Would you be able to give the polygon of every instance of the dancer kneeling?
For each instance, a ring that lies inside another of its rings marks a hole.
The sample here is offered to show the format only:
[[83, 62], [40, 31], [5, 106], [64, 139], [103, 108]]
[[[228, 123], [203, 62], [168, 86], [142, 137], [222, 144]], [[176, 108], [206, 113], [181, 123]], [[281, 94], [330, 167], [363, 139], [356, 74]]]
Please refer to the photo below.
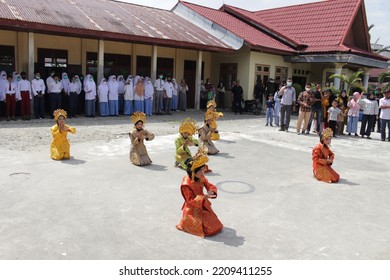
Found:
[[144, 124], [146, 120], [146, 115], [141, 112], [135, 112], [132, 116], [132, 121], [134, 125], [133, 130], [129, 134], [130, 139], [131, 141], [132, 147], [130, 151], [130, 158], [131, 162], [135, 165], [140, 166], [150, 165], [152, 162], [148, 155], [145, 144], [143, 140], [150, 141], [154, 139], [154, 134], [150, 133], [144, 129]]
[[[193, 158], [187, 160], [187, 174], [183, 179], [181, 186], [181, 192], [185, 201], [182, 207], [183, 213], [182, 219], [176, 227], [180, 230], [202, 237], [215, 235], [222, 230], [223, 226], [216, 215], [213, 211], [209, 199], [215, 199], [217, 196], [217, 188], [213, 184], [209, 183], [204, 175], [205, 165], [209, 158], [204, 154], [198, 153]], [[207, 194], [203, 194], [203, 188], [206, 188]]]
[[329, 146], [333, 135], [333, 130], [327, 127], [320, 135], [320, 143], [315, 146], [312, 152], [313, 170], [314, 175], [317, 179], [317, 180], [326, 182], [331, 183], [338, 182], [340, 177], [339, 174], [334, 171], [331, 166], [334, 160], [334, 153], [330, 150]]
[[219, 151], [214, 145], [211, 139], [213, 134], [216, 130], [216, 129], [211, 126], [212, 121], [213, 123], [214, 117], [214, 112], [208, 111], [205, 116], [204, 125], [198, 130], [200, 141], [200, 146], [204, 147], [208, 152], [206, 152], [210, 155], [214, 155], [218, 153], [219, 153]]
[[53, 140], [50, 147], [51, 154], [51, 158], [55, 160], [70, 159], [70, 146], [69, 142], [67, 138], [67, 133], [69, 132], [73, 134], [76, 132], [76, 129], [65, 124], [65, 120], [67, 116], [67, 112], [61, 109], [58, 109], [53, 112], [54, 119], [57, 124], [51, 127], [51, 133], [53, 137]]

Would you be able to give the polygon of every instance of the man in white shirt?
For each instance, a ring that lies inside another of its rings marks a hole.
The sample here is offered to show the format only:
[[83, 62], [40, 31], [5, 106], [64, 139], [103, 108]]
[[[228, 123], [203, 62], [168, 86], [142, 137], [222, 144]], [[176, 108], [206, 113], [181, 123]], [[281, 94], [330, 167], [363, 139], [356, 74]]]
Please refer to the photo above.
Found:
[[39, 71], [35, 71], [35, 77], [31, 82], [31, 86], [32, 92], [34, 96], [34, 112], [36, 119], [43, 119], [45, 110], [44, 105], [44, 96], [46, 87], [45, 86], [43, 79], [41, 79]]
[[14, 120], [15, 120], [16, 101], [17, 85], [11, 81], [14, 80], [10, 74], [7, 78], [7, 82], [4, 87], [3, 90], [5, 94], [6, 106], [7, 121]]
[[154, 111], [156, 115], [161, 115], [163, 110], [164, 100], [164, 86], [165, 82], [163, 80], [163, 76], [164, 75], [160, 74], [158, 79], [155, 82], [155, 86], [154, 84], [155, 90], [155, 95], [153, 99], [154, 100], [153, 107], [154, 107], [153, 110]]
[[21, 111], [22, 119], [25, 120], [30, 120], [31, 113], [30, 100], [32, 99], [31, 88], [31, 84], [29, 80], [27, 80], [27, 76], [26, 72], [21, 72], [21, 77], [22, 79], [18, 82], [17, 86], [17, 90], [20, 95], [21, 101]]
[[280, 122], [281, 122], [279, 131], [284, 131], [288, 132], [292, 110], [293, 104], [295, 104], [296, 98], [296, 94], [295, 89], [292, 85], [292, 80], [290, 77], [287, 81], [287, 85], [281, 88], [279, 92], [279, 96], [281, 97], [281, 107]]
[[388, 129], [388, 140], [390, 143], [390, 89], [387, 89], [384, 93], [384, 97], [380, 99], [379, 104], [379, 108], [381, 108], [380, 116], [381, 122], [381, 140], [385, 142], [386, 134], [386, 125]]
[[168, 77], [167, 81], [164, 85], [164, 104], [165, 114], [170, 115], [172, 114], [170, 112], [172, 99], [173, 93], [173, 85], [170, 77]]
[[[48, 90], [50, 93], [50, 105], [51, 115], [56, 109], [60, 109], [62, 108], [61, 95], [61, 91], [63, 90], [63, 86], [61, 81], [60, 81], [58, 73], [53, 75], [54, 82], [50, 84], [50, 88]], [[54, 118], [54, 116], [51, 117]]]

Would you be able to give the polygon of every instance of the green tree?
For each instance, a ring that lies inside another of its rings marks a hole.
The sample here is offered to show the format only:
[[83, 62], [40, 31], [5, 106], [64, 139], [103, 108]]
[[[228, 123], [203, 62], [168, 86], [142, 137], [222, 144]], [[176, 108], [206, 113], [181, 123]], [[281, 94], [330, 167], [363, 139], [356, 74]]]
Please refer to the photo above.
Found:
[[331, 79], [338, 78], [347, 85], [347, 89], [346, 89], [348, 97], [351, 93], [351, 89], [354, 88], [358, 88], [366, 92], [366, 89], [360, 84], [361, 80], [360, 76], [364, 73], [363, 71], [359, 71], [350, 75], [338, 74], [334, 74], [329, 77]]
[[388, 79], [386, 78], [390, 78], [390, 71], [386, 71], [388, 72], [384, 72], [380, 74], [378, 78], [378, 82], [383, 84], [383, 85], [382, 89], [385, 90], [390, 89], [390, 82], [384, 82]]

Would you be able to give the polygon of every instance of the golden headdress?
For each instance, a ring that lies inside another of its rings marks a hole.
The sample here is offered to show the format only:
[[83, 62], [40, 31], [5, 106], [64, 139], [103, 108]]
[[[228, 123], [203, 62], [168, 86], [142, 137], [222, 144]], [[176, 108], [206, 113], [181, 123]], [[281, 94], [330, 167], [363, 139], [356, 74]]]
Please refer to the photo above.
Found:
[[207, 102], [207, 104], [206, 108], [210, 108], [208, 107], [213, 106], [215, 109], [217, 106], [217, 105], [215, 101], [213, 100], [211, 100]]
[[194, 180], [195, 176], [195, 170], [200, 167], [204, 165], [208, 162], [208, 158], [206, 154], [201, 150], [203, 149], [199, 149], [198, 153], [192, 158], [193, 160], [191, 161], [192, 165], [191, 168], [192, 176], [192, 180]]
[[323, 141], [328, 138], [331, 137], [333, 137], [333, 131], [332, 129], [328, 127], [329, 128], [324, 129], [321, 134], [321, 141]]
[[183, 120], [180, 125], [179, 131], [181, 134], [186, 133], [187, 133], [190, 135], [194, 135], [196, 131], [196, 121], [190, 118], [187, 118]]
[[146, 114], [142, 112], [134, 112], [132, 116], [132, 123], [135, 124], [139, 121], [142, 121], [144, 124], [146, 121]]
[[57, 121], [60, 116], [63, 116], [65, 119], [67, 116], [67, 112], [64, 110], [62, 109], [58, 109], [53, 112], [54, 120]]

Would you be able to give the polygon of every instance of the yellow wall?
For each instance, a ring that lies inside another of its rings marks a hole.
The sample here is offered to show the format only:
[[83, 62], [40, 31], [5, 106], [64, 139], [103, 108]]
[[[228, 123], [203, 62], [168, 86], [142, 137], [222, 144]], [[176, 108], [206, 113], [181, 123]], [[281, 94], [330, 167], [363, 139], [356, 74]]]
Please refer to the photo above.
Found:
[[37, 60], [37, 48], [55, 49], [68, 50], [68, 64], [76, 65], [80, 65], [81, 57], [82, 57], [81, 52], [81, 45], [82, 39], [69, 37], [40, 34], [34, 34], [35, 54], [35, 63]]

